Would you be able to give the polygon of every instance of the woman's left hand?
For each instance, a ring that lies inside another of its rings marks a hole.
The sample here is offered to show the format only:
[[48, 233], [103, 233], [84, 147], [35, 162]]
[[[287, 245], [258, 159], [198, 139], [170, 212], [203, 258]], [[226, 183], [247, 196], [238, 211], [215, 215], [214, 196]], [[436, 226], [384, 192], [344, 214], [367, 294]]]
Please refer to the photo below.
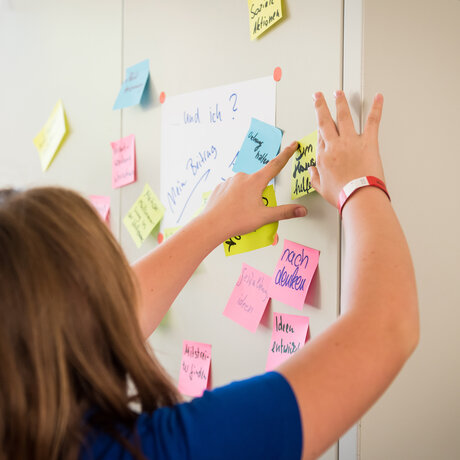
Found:
[[291, 204], [272, 207], [266, 207], [262, 199], [262, 193], [271, 179], [272, 179], [281, 171], [298, 147], [296, 140], [260, 170], [252, 174], [238, 173], [216, 187], [213, 192], [203, 213], [207, 215], [212, 225], [222, 238], [222, 241], [232, 236], [245, 234], [255, 230], [266, 224], [281, 220], [305, 216], [307, 212], [306, 208], [298, 204]]

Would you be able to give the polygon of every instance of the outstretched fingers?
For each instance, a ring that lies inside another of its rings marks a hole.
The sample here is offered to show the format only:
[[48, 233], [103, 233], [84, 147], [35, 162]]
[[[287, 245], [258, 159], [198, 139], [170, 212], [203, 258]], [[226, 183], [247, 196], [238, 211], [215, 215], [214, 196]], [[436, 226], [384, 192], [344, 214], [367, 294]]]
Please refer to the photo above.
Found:
[[348, 103], [343, 91], [338, 90], [334, 92], [334, 96], [336, 100], [337, 126], [339, 135], [345, 135], [351, 133], [356, 134]]
[[364, 130], [364, 135], [365, 135], [377, 138], [378, 136], [378, 131], [382, 113], [383, 105], [383, 95], [378, 92], [375, 97], [371, 108], [367, 118]]
[[307, 213], [307, 209], [303, 206], [296, 204], [287, 204], [273, 207], [266, 207], [266, 223], [300, 217], [304, 217]]
[[297, 149], [299, 145], [297, 141], [294, 141], [279, 154], [266, 165], [261, 169], [254, 174], [255, 177], [263, 183], [263, 189], [267, 184], [271, 180], [281, 171]]
[[326, 102], [322, 93], [317, 91], [313, 96], [315, 103], [315, 109], [317, 121], [318, 126], [324, 140], [327, 143], [338, 136], [337, 128], [333, 120]]

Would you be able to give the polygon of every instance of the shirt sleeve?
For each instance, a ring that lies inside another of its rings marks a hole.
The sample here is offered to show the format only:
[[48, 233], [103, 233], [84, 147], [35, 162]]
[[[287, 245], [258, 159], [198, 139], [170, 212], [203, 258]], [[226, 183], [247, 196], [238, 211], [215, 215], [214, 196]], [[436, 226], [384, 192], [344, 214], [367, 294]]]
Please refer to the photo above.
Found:
[[139, 418], [137, 426], [144, 454], [147, 458], [204, 460], [227, 459], [237, 460], [274, 459], [299, 460], [302, 452], [302, 434], [300, 414], [295, 396], [289, 384], [281, 374], [274, 372], [270, 372], [260, 376], [230, 384], [212, 391], [206, 391], [202, 397], [173, 407], [159, 409], [152, 415], [142, 414]]

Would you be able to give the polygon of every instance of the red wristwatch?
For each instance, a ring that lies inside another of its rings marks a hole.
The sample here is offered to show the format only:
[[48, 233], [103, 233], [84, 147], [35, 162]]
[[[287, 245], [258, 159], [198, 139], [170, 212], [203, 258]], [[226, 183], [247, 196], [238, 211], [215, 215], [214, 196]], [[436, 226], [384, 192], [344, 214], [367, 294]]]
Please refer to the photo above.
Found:
[[382, 190], [388, 197], [391, 201], [390, 197], [384, 182], [378, 178], [374, 176], [364, 176], [359, 178], [358, 178], [351, 181], [345, 185], [339, 195], [337, 206], [338, 207], [340, 216], [342, 215], [342, 211], [343, 207], [350, 196], [359, 189], [366, 186], [373, 186], [378, 188]]

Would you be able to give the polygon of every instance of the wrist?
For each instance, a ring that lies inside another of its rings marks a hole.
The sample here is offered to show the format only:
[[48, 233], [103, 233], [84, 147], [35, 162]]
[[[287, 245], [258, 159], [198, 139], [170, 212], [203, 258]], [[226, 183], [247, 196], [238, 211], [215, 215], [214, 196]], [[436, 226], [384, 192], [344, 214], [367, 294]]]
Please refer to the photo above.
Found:
[[363, 188], [375, 188], [381, 190], [387, 197], [391, 201], [390, 197], [385, 184], [382, 180], [377, 177], [373, 176], [363, 176], [350, 181], [346, 184], [339, 193], [339, 197], [337, 203], [337, 207], [341, 216], [342, 216], [342, 211], [345, 205], [353, 195]]
[[193, 220], [193, 221], [196, 226], [201, 238], [205, 240], [212, 246], [211, 250], [212, 250], [223, 242], [227, 237], [227, 230], [224, 225], [223, 219], [214, 212], [212, 211], [204, 211]]
[[375, 220], [376, 216], [383, 213], [381, 212], [387, 207], [391, 207], [391, 203], [390, 201], [383, 191], [376, 187], [369, 186], [358, 189], [353, 195], [348, 198], [346, 206], [343, 207], [341, 217], [344, 224], [356, 221], [369, 220]]

